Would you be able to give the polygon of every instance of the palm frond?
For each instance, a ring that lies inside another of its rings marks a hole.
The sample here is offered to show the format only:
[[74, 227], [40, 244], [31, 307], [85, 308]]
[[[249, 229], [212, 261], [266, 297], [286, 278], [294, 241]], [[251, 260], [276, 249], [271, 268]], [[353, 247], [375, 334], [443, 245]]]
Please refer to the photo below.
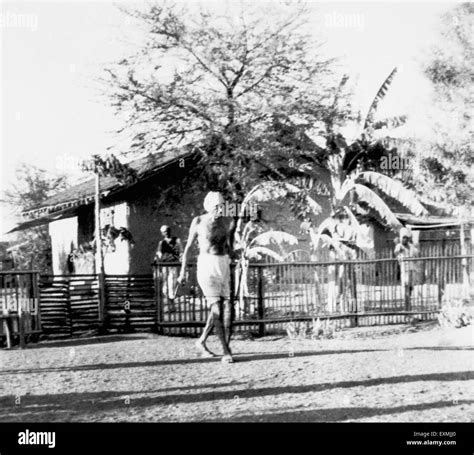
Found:
[[387, 205], [374, 191], [363, 185], [356, 183], [352, 186], [360, 200], [366, 203], [370, 207], [377, 212], [382, 219], [384, 221], [392, 228], [398, 230], [403, 226], [401, 224]]
[[353, 227], [358, 229], [361, 226], [355, 215], [353, 213], [347, 206], [344, 206], [344, 210], [348, 216], [350, 223]]
[[310, 229], [310, 236], [313, 248], [318, 249], [320, 241], [325, 237], [323, 236], [331, 237], [323, 232], [328, 231], [331, 235], [335, 231], [337, 222], [334, 218], [330, 217], [322, 222], [318, 227], [317, 231], [313, 229]]
[[368, 250], [367, 249], [367, 245], [371, 243], [370, 238], [367, 234], [367, 232], [364, 228], [362, 224], [358, 221], [356, 217], [350, 209], [346, 206], [344, 206], [344, 209], [347, 214], [349, 218], [351, 227], [355, 230], [355, 243], [358, 248], [364, 251]]
[[373, 123], [373, 119], [379, 103], [383, 100], [398, 70], [396, 66], [385, 80], [379, 89], [369, 109], [364, 123], [363, 128], [365, 130]]
[[407, 116], [406, 115], [403, 115], [399, 116], [395, 116], [388, 118], [383, 119], [378, 121], [373, 124], [373, 128], [375, 129], [390, 128], [397, 128], [405, 124], [407, 120]]
[[[259, 202], [265, 202], [283, 198], [289, 194], [298, 195], [298, 194], [303, 195], [307, 205], [314, 214], [319, 215], [323, 208], [312, 198], [306, 194], [305, 194], [303, 190], [295, 185], [285, 182], [266, 181], [259, 184], [252, 188], [246, 196], [241, 204], [240, 215], [236, 228], [236, 232], [241, 232], [244, 216], [249, 204]], [[243, 234], [241, 235], [242, 241], [249, 239]]]
[[248, 243], [248, 239], [250, 238], [251, 234], [255, 232], [257, 229], [255, 222], [251, 221], [250, 221], [245, 224], [245, 225], [242, 231], [242, 233], [240, 236], [240, 230], [236, 230], [235, 235], [240, 241], [241, 244], [244, 245]]
[[319, 234], [323, 234], [326, 230], [331, 233], [331, 234], [335, 232], [338, 221], [331, 217], [327, 218], [323, 221], [321, 223], [318, 227], [317, 231]]
[[345, 74], [342, 78], [337, 88], [332, 105], [330, 111], [330, 115], [327, 116], [326, 125], [326, 132], [329, 134], [333, 132], [334, 125], [334, 121], [336, 117], [337, 111], [338, 103], [342, 90], [346, 84], [349, 78], [349, 75]]
[[350, 223], [341, 222], [331, 217], [325, 220], [319, 225], [315, 236], [312, 237], [313, 244], [317, 247], [322, 239], [325, 231], [328, 231], [335, 242], [344, 242], [352, 244], [363, 251], [367, 250], [367, 246], [370, 242], [370, 237], [368, 237], [366, 231], [349, 208], [350, 207], [344, 206], [343, 208], [347, 215]]
[[350, 191], [354, 188], [355, 182], [354, 178], [350, 177], [345, 179], [340, 187], [336, 189], [335, 194], [335, 199], [340, 203], [342, 202], [348, 193]]
[[317, 234], [311, 229], [310, 235], [312, 242], [312, 248], [317, 249], [320, 241], [322, 240], [323, 246], [328, 246], [333, 248], [339, 257], [344, 258], [349, 252], [353, 251], [348, 247], [341, 241], [334, 238], [326, 234]]
[[402, 182], [391, 178], [383, 174], [371, 171], [364, 171], [358, 175], [358, 177], [375, 186], [389, 196], [395, 199], [414, 214], [417, 216], [421, 216], [428, 215], [428, 211], [426, 209], [418, 200], [416, 193], [406, 188], [405, 187]]
[[265, 255], [273, 258], [281, 262], [283, 261], [283, 257], [274, 251], [268, 248], [261, 246], [257, 246], [251, 248], [247, 250], [246, 254], [249, 259], [261, 259], [261, 255]]
[[280, 182], [268, 181], [257, 185], [250, 191], [244, 200], [243, 206], [251, 201], [256, 202], [263, 202], [284, 197], [289, 193], [297, 193], [301, 191], [297, 186], [290, 184], [286, 182]]
[[287, 243], [291, 245], [295, 245], [298, 243], [298, 239], [294, 236], [288, 233], [281, 231], [268, 231], [259, 235], [252, 240], [250, 244], [253, 245], [270, 245], [272, 242], [279, 245], [283, 243]]
[[309, 207], [315, 215], [319, 215], [321, 213], [322, 209], [321, 205], [317, 203], [314, 199], [307, 195], [305, 195], [305, 200]]
[[343, 88], [345, 88], [344, 87], [349, 79], [349, 75], [347, 74], [345, 74], [341, 79], [341, 80], [336, 91], [332, 107], [334, 110], [337, 106], [338, 101]]
[[319, 226], [317, 232], [317, 237], [314, 238], [315, 243], [316, 247], [323, 235], [328, 235], [323, 233], [326, 231], [330, 232], [332, 238], [337, 241], [341, 241], [353, 243], [356, 243], [357, 237], [362, 235], [359, 222], [354, 226], [351, 224], [345, 223], [331, 217], [323, 221]]

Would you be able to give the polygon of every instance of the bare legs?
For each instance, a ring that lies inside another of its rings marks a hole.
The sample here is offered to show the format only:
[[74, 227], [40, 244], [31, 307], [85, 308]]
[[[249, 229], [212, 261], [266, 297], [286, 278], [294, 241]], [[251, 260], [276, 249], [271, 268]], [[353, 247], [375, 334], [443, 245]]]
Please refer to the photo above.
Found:
[[228, 345], [230, 341], [231, 331], [231, 307], [230, 302], [226, 301], [224, 305], [224, 313], [222, 310], [222, 303], [221, 298], [217, 298], [210, 302], [210, 312], [203, 331], [202, 335], [196, 343], [196, 346], [199, 348], [203, 355], [209, 356], [214, 356], [212, 352], [208, 350], [205, 344], [214, 326], [218, 338], [222, 345], [224, 356], [222, 360], [226, 362], [232, 362], [231, 352]]
[[225, 339], [228, 346], [230, 349], [230, 342], [232, 334], [232, 323], [233, 315], [232, 313], [233, 307], [229, 299], [224, 300], [223, 320], [224, 324]]
[[214, 326], [214, 316], [211, 310], [208, 316], [203, 332], [198, 340], [195, 344], [200, 351], [202, 356], [207, 357], [215, 357], [215, 354], [207, 348], [206, 343], [207, 339], [211, 333]]

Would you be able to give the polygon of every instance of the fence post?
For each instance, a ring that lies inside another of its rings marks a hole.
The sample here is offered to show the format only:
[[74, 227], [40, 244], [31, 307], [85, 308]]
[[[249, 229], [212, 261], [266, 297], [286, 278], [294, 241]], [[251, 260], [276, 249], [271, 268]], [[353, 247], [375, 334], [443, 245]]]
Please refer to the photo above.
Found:
[[156, 330], [158, 334], [163, 334], [163, 329], [161, 324], [163, 321], [163, 314], [162, 309], [163, 301], [161, 293], [162, 288], [161, 277], [161, 272], [160, 267], [157, 263], [153, 266], [154, 274], [154, 280], [156, 312]]
[[469, 298], [470, 290], [469, 276], [467, 264], [467, 252], [465, 238], [464, 228], [464, 224], [460, 223], [460, 240], [461, 254], [463, 257], [461, 261], [462, 279], [463, 298]]
[[354, 313], [354, 317], [352, 319], [353, 323], [351, 324], [355, 327], [359, 326], [358, 325], [358, 312], [357, 293], [356, 272], [354, 264], [348, 264], [349, 266], [348, 274], [349, 278], [350, 291], [352, 306], [352, 312]]
[[[258, 273], [258, 278], [257, 301], [257, 307], [258, 317], [260, 321], [262, 321], [264, 317], [264, 302], [263, 279], [263, 267], [259, 266], [257, 267]], [[259, 322], [258, 329], [259, 336], [265, 336], [265, 323], [263, 322]]]
[[[229, 315], [230, 320], [228, 330], [231, 332], [227, 336], [228, 342], [229, 344], [231, 339], [234, 328], [235, 314], [234, 300], [235, 288], [235, 263], [231, 262], [230, 267], [230, 295], [229, 299], [230, 311], [230, 317]], [[193, 309], [195, 306], [193, 304]]]
[[437, 264], [438, 286], [438, 303], [440, 309], [442, 306], [442, 302], [444, 291], [444, 260], [445, 259], [441, 258], [439, 260], [435, 262]]
[[33, 284], [33, 297], [36, 304], [36, 323], [35, 330], [42, 331], [41, 314], [40, 286], [39, 284], [40, 280], [40, 276], [39, 272], [34, 273]]
[[13, 325], [12, 320], [10, 316], [9, 310], [5, 308], [3, 308], [3, 329], [6, 339], [6, 346], [9, 350], [12, 346], [12, 339]]
[[[408, 261], [403, 261], [401, 273], [404, 273], [406, 279], [410, 285], [405, 281], [403, 286], [405, 311], [410, 313], [411, 309], [412, 290], [413, 286], [413, 273], [411, 270], [412, 262]], [[403, 283], [403, 278], [402, 281]]]
[[98, 296], [99, 300], [98, 305], [99, 303], [99, 333], [104, 334], [106, 331], [106, 278], [104, 272], [98, 272], [98, 280], [99, 294]]
[[70, 277], [67, 277], [67, 281], [66, 300], [66, 305], [67, 317], [69, 322], [70, 330], [70, 336], [73, 337], [73, 327], [72, 308], [70, 290]]
[[19, 301], [18, 306], [18, 325], [19, 341], [20, 349], [24, 349], [25, 347], [25, 313], [24, 313], [22, 304]]

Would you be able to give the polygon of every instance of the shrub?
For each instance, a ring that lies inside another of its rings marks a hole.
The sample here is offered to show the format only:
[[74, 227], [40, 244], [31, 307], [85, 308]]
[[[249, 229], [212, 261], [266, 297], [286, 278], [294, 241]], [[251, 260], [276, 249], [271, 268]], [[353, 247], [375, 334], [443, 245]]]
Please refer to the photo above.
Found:
[[443, 301], [441, 310], [438, 315], [438, 319], [439, 323], [442, 327], [452, 327], [459, 328], [470, 325], [472, 321], [472, 315], [469, 314], [467, 307], [468, 301], [464, 299], [447, 299]]
[[336, 329], [333, 321], [329, 320], [329, 319], [322, 322], [319, 318], [317, 320], [313, 319], [311, 323], [305, 321], [297, 322], [293, 321], [287, 324], [286, 325], [286, 331], [289, 338], [293, 340], [300, 339], [329, 339], [334, 338]]

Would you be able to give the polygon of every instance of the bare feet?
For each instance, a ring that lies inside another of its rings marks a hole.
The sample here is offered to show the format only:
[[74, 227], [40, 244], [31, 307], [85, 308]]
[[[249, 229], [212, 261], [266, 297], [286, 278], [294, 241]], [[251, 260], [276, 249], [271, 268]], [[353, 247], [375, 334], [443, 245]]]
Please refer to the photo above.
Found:
[[195, 345], [198, 350], [201, 357], [208, 358], [216, 357], [216, 355], [209, 350], [201, 340], [197, 340], [195, 343]]
[[234, 363], [234, 361], [231, 355], [229, 354], [222, 356], [221, 362], [227, 364]]

